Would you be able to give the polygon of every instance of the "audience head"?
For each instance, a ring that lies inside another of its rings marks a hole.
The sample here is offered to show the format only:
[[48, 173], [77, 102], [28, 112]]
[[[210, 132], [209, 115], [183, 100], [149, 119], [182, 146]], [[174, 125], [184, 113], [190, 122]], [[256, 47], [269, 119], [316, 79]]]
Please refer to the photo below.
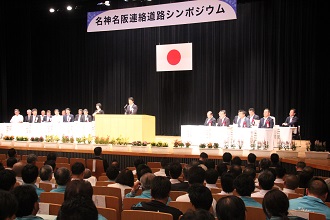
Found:
[[204, 164], [207, 168], [208, 169], [215, 169], [215, 161], [210, 159], [207, 159], [204, 163]]
[[299, 174], [299, 187], [302, 188], [307, 188], [308, 184], [308, 182], [312, 179], [314, 175], [314, 171], [312, 167], [308, 166], [306, 166]]
[[231, 161], [231, 165], [236, 165], [241, 166], [242, 165], [242, 161], [240, 157], [239, 156], [235, 156]]
[[0, 171], [1, 171], [5, 169], [2, 163], [0, 161]]
[[47, 161], [50, 160], [56, 161], [57, 157], [57, 154], [53, 152], [51, 152], [47, 154], [47, 160], [46, 158]]
[[171, 179], [178, 179], [182, 173], [182, 165], [178, 162], [172, 162], [169, 167], [169, 172]]
[[228, 172], [232, 174], [235, 179], [238, 175], [242, 174], [242, 170], [241, 166], [237, 165], [231, 165]]
[[7, 191], [0, 190], [0, 205], [1, 209], [0, 214], [0, 220], [11, 220], [16, 218], [15, 214], [17, 211], [18, 207], [18, 203], [14, 195], [11, 193]]
[[120, 164], [119, 166], [119, 161], [117, 159], [113, 159], [113, 161], [112, 159], [110, 165], [113, 166], [117, 167], [119, 170]]
[[146, 173], [152, 173], [152, 171], [150, 167], [148, 165], [144, 164], [140, 164], [137, 168], [136, 171], [137, 179], [140, 180], [141, 176]]
[[117, 183], [131, 187], [134, 185], [134, 177], [132, 171], [128, 169], [125, 169], [121, 171], [117, 177], [115, 182]]
[[15, 165], [14, 164], [18, 162], [17, 158], [13, 157], [9, 157], [9, 159], [8, 157], [6, 161], [7, 165], [7, 168], [11, 168]]
[[219, 175], [220, 178], [222, 174], [228, 171], [228, 169], [227, 164], [223, 163], [221, 163], [217, 165], [217, 171]]
[[296, 165], [296, 171], [301, 171], [306, 167], [306, 163], [303, 161], [298, 161]]
[[260, 171], [264, 170], [269, 169], [269, 168], [271, 165], [271, 161], [267, 158], [262, 158], [259, 163], [259, 167]]
[[253, 179], [253, 181], [256, 177], [256, 170], [250, 167], [246, 167], [242, 172], [244, 174], [246, 174], [252, 177]]
[[61, 167], [59, 168], [58, 168], [54, 174], [55, 179], [57, 184], [60, 186], [64, 186], [68, 184], [70, 182], [71, 178], [71, 174], [69, 169], [65, 167]]
[[270, 157], [271, 162], [271, 166], [274, 167], [279, 166], [280, 162], [280, 158], [278, 154], [276, 153], [272, 153]]
[[276, 178], [284, 179], [282, 178], [284, 177], [286, 173], [286, 169], [285, 168], [281, 166], [276, 166], [278, 167], [275, 167], [276, 174]]
[[109, 180], [114, 181], [115, 181], [115, 180], [119, 174], [120, 172], [119, 168], [118, 168], [114, 166], [109, 166], [106, 172], [106, 176], [107, 176]]
[[98, 211], [92, 199], [81, 195], [77, 195], [73, 197], [64, 201], [59, 211], [57, 218], [57, 220], [97, 220], [98, 218]]
[[274, 185], [274, 182], [275, 178], [272, 172], [268, 170], [265, 170], [261, 172], [258, 177], [259, 186], [264, 190], [271, 190]]
[[134, 160], [134, 167], [136, 168], [141, 164], [145, 164], [145, 162], [142, 158], [138, 158]]
[[12, 169], [16, 174], [17, 177], [21, 177], [22, 175], [23, 166], [24, 168], [25, 164], [22, 162], [18, 162], [16, 163], [15, 163]]
[[27, 162], [28, 164], [32, 164], [35, 165], [37, 161], [37, 156], [34, 154], [29, 154], [27, 157]]
[[56, 169], [56, 161], [54, 160], [46, 160], [44, 163], [44, 165], [48, 165], [52, 167], [53, 173]]
[[75, 162], [71, 167], [72, 176], [75, 178], [83, 179], [85, 168], [84, 164], [80, 162]]
[[299, 179], [297, 175], [291, 174], [289, 174], [285, 176], [284, 183], [284, 188], [290, 189], [292, 190], [296, 190], [294, 189], [298, 188], [299, 184]]
[[232, 154], [228, 152], [225, 152], [223, 155], [223, 162], [226, 163], [230, 164], [230, 163], [232, 159]]
[[255, 185], [254, 180], [251, 176], [248, 175], [243, 173], [244, 174], [242, 174], [235, 178], [234, 183], [234, 188], [235, 188], [237, 193], [241, 196], [248, 196], [250, 197], [252, 193], [255, 189]]
[[191, 210], [191, 209], [189, 210], [183, 214], [180, 220], [215, 220], [215, 219], [214, 215], [209, 212], [208, 210], [201, 209], [195, 210]]
[[227, 196], [219, 199], [216, 206], [216, 213], [218, 220], [245, 220], [245, 212], [246, 210], [245, 205], [242, 199], [236, 196]]
[[93, 188], [90, 182], [83, 180], [72, 180], [67, 184], [64, 195], [64, 200], [67, 200], [79, 195], [92, 199], [93, 193]]
[[234, 191], [234, 187], [233, 182], [234, 182], [234, 178], [233, 174], [226, 172], [228, 173], [223, 173], [220, 179], [221, 183], [222, 190], [227, 193], [230, 193]]
[[1, 171], [0, 172], [0, 190], [2, 190], [9, 191], [13, 189], [16, 182], [16, 175], [14, 171], [12, 170], [5, 169]]
[[97, 156], [101, 156], [102, 152], [102, 148], [100, 147], [95, 147], [94, 150], [94, 155]]
[[188, 181], [189, 179], [189, 170], [191, 167], [191, 166], [189, 163], [187, 166], [186, 164], [183, 168], [183, 177], [185, 181]]
[[208, 159], [208, 154], [204, 152], [203, 152], [199, 154], [201, 155], [200, 156], [199, 160], [202, 164], [203, 163]]
[[44, 181], [48, 181], [52, 179], [52, 175], [53, 171], [52, 167], [49, 165], [45, 165], [40, 168], [40, 173], [39, 175], [41, 180]]
[[36, 215], [39, 210], [38, 196], [34, 187], [30, 185], [22, 185], [15, 187], [12, 191], [13, 195], [15, 196], [18, 203], [18, 208], [16, 213], [16, 217], [20, 217], [32, 215]]
[[164, 169], [166, 169], [169, 164], [169, 162], [168, 158], [164, 157], [163, 157], [160, 162], [161, 162], [161, 167]]
[[248, 163], [255, 164], [256, 162], [256, 158], [257, 158], [255, 154], [253, 153], [249, 153], [247, 160]]
[[213, 200], [212, 194], [209, 188], [208, 188], [202, 184], [192, 184], [188, 189], [188, 194], [191, 202], [195, 209], [201, 209], [210, 210]]
[[32, 164], [27, 164], [23, 167], [22, 172], [22, 178], [24, 183], [29, 184], [34, 184], [36, 181], [39, 174], [38, 167]]
[[142, 190], [150, 190], [151, 188], [151, 184], [155, 176], [154, 174], [150, 173], [145, 173], [142, 177], [141, 175], [140, 181]]
[[195, 183], [203, 184], [205, 179], [205, 170], [202, 168], [198, 166], [194, 166], [190, 168], [188, 172], [189, 179], [188, 180], [189, 184], [191, 185]]
[[205, 179], [206, 183], [211, 184], [216, 184], [217, 179], [218, 181], [219, 176], [218, 172], [214, 169], [208, 169], [207, 171], [206, 169], [205, 175]]
[[12, 157], [16, 157], [17, 153], [15, 149], [14, 148], [10, 148], [7, 152], [7, 154], [9, 158]]
[[309, 182], [308, 184], [308, 188], [306, 189], [306, 193], [308, 196], [312, 196], [316, 197], [320, 199], [324, 202], [326, 199], [328, 195], [329, 191], [328, 192], [328, 187], [325, 181], [321, 178], [317, 177], [313, 177]]
[[289, 202], [287, 195], [283, 192], [277, 189], [275, 189], [268, 191], [265, 195], [262, 204], [263, 210], [267, 217], [267, 219], [269, 219], [273, 217], [281, 217], [281, 219], [287, 219], [285, 218], [288, 214]]
[[87, 179], [91, 177], [92, 177], [92, 173], [90, 169], [86, 168], [85, 169], [83, 179]]
[[151, 195], [153, 199], [157, 200], [161, 200], [167, 202], [171, 188], [171, 183], [167, 177], [159, 176], [155, 176], [151, 184]]

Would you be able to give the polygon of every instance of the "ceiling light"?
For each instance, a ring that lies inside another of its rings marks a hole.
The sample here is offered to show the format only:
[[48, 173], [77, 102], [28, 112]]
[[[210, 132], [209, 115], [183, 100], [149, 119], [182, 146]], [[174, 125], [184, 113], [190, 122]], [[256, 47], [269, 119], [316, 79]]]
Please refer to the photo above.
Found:
[[106, 6], [110, 6], [110, 1], [105, 1], [104, 4]]
[[67, 6], [67, 10], [69, 11], [72, 10], [72, 6], [68, 5], [70, 6]]
[[50, 8], [49, 11], [50, 13], [54, 13], [55, 11], [55, 9], [54, 8]]

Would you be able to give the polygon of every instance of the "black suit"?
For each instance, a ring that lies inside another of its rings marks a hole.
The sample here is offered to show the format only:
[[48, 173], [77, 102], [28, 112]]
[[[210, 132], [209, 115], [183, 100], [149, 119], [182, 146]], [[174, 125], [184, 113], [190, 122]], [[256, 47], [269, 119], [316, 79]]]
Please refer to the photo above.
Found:
[[[90, 115], [83, 115], [82, 118], [82, 122], [91, 122], [92, 120], [92, 116]], [[86, 121], [86, 119], [87, 119], [87, 120]]]
[[183, 182], [179, 183], [171, 184], [171, 191], [188, 191], [189, 185], [189, 183], [187, 182]]
[[94, 159], [103, 160], [104, 173], [105, 172], [106, 172], [109, 166], [109, 165], [106, 159], [103, 158], [99, 156], [96, 156], [91, 159]]
[[[71, 113], [70, 115], [64, 115], [63, 118], [63, 122], [74, 122], [74, 117]], [[68, 119], [69, 117], [69, 121]]]
[[34, 116], [32, 115], [30, 119], [30, 123], [41, 123], [41, 117], [38, 115]]
[[80, 120], [78, 120], [79, 118], [79, 114], [76, 114], [74, 120], [75, 121], [83, 122], [83, 115], [80, 115]]
[[29, 116], [25, 116], [24, 118], [24, 122], [28, 122], [31, 123], [32, 121], [32, 116], [31, 114], [29, 118]]
[[52, 120], [52, 115], [48, 116], [50, 117], [48, 118], [47, 114], [45, 117], [44, 115], [44, 122], [51, 122]]
[[133, 106], [126, 106], [125, 110], [125, 114], [137, 114], [138, 106], [135, 104], [131, 105]]
[[211, 119], [207, 118], [206, 119], [204, 123], [205, 126], [209, 126], [210, 123], [212, 125], [210, 126], [215, 126], [216, 124], [216, 120], [213, 116]]

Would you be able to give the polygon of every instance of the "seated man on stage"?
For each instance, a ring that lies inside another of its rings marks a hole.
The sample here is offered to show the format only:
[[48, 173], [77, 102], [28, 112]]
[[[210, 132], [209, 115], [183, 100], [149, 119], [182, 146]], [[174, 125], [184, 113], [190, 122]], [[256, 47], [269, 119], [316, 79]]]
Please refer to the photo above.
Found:
[[296, 115], [296, 109], [292, 108], [293, 109], [290, 109], [289, 115], [286, 119], [284, 123], [282, 123], [282, 126], [291, 127], [297, 127], [298, 125], [298, 117]]
[[267, 108], [265, 108], [263, 113], [264, 117], [262, 118], [261, 119], [258, 127], [261, 128], [273, 128], [274, 126], [274, 121], [272, 117], [270, 117], [270, 110]]
[[59, 109], [55, 109], [54, 112], [54, 116], [52, 116], [52, 120], [51, 121], [55, 123], [58, 123], [63, 122], [63, 116], [59, 114]]
[[86, 109], [83, 110], [84, 113], [82, 117], [82, 121], [85, 122], [92, 122], [92, 116], [88, 114], [88, 110]]
[[19, 109], [15, 109], [14, 112], [14, 117], [13, 115], [10, 121], [10, 123], [21, 123], [25, 120], [24, 119], [22, 115], [20, 115], [20, 113]]
[[32, 114], [31, 116], [32, 112], [31, 109], [28, 109], [27, 112], [27, 114], [24, 118], [24, 122], [29, 122], [30, 124], [32, 116]]
[[38, 117], [40, 117], [40, 121], [42, 122], [46, 121], [44, 120], [46, 115], [46, 114], [45, 110], [41, 110], [41, 115]]
[[83, 111], [84, 110], [80, 109], [78, 110], [78, 114], [75, 115], [74, 121], [81, 122], [82, 122], [83, 116], [82, 118]]
[[125, 114], [137, 114], [138, 107], [135, 103], [134, 105], [134, 101], [133, 97], [129, 97], [128, 100], [128, 105], [126, 104], [124, 108], [125, 110]]
[[238, 127], [247, 128], [251, 127], [250, 126], [250, 120], [246, 117], [246, 113], [245, 110], [239, 110], [238, 117], [239, 115], [238, 122]]
[[40, 123], [41, 121], [40, 117], [41, 116], [37, 115], [37, 109], [35, 108], [33, 109], [32, 110], [32, 118], [30, 122], [31, 123]]
[[248, 113], [249, 111], [249, 115], [246, 117], [249, 118], [251, 126], [254, 126], [255, 124], [255, 120], [260, 120], [259, 116], [255, 114], [255, 112], [254, 108], [249, 108]]
[[44, 118], [44, 121], [47, 122], [51, 122], [52, 121], [52, 117], [51, 112], [50, 110], [47, 110], [46, 115]]
[[218, 114], [219, 114], [219, 117], [217, 121], [217, 126], [227, 126], [227, 128], [230, 124], [230, 120], [226, 115], [226, 110], [220, 110]]
[[63, 117], [63, 122], [74, 122], [74, 116], [69, 112], [71, 112], [70, 108], [66, 108], [65, 111], [65, 115]]
[[213, 116], [213, 115], [212, 111], [208, 111], [207, 113], [207, 117], [204, 123], [205, 126], [215, 126], [216, 124], [216, 120]]

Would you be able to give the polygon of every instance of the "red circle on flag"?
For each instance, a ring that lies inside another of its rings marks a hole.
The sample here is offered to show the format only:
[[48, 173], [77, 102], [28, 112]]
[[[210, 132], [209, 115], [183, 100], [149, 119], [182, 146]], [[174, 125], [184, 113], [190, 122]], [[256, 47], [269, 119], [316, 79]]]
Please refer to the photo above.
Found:
[[169, 51], [167, 55], [167, 59], [168, 63], [172, 65], [176, 65], [180, 62], [181, 58], [181, 55], [179, 51], [174, 49], [170, 51]]

